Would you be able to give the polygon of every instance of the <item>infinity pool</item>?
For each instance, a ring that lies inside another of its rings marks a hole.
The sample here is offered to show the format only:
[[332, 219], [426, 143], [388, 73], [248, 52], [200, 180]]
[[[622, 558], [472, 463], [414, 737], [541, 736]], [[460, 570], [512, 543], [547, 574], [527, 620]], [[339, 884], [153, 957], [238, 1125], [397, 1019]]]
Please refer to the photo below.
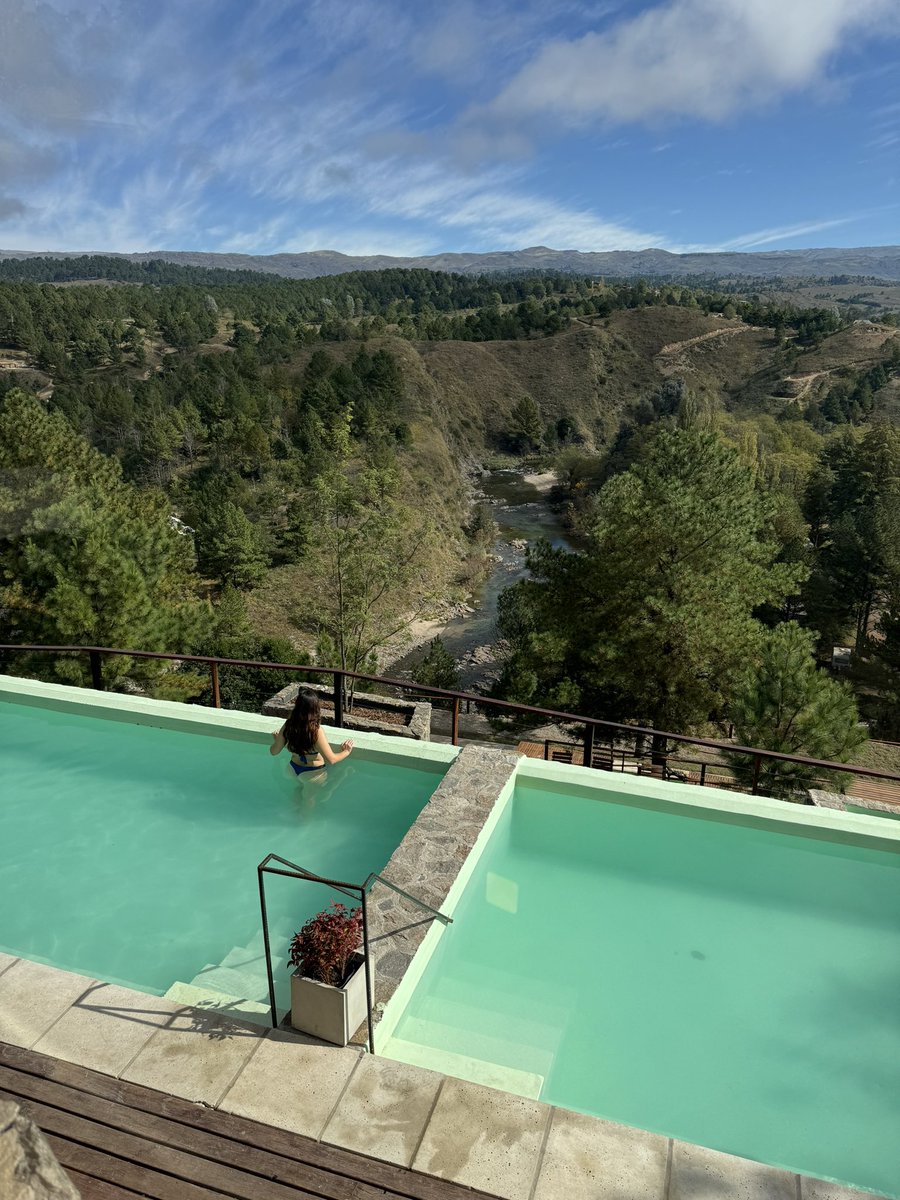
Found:
[[900, 1196], [900, 844], [745, 818], [582, 788], [519, 783], [387, 1045], [387, 1055], [501, 1085], [546, 1101], [805, 1173]]
[[[256, 867], [269, 851], [326, 876], [361, 882], [372, 871], [381, 870], [438, 785], [446, 766], [412, 759], [403, 765], [360, 751], [328, 771], [324, 784], [296, 780], [287, 767], [287, 754], [272, 759], [263, 742], [185, 732], [3, 700], [0, 704], [0, 950], [160, 995], [177, 982], [217, 990], [241, 999], [266, 1000], [267, 988], [262, 949]], [[270, 876], [266, 889], [282, 998], [286, 1000], [285, 946], [290, 935], [312, 914], [340, 897], [318, 885]]]

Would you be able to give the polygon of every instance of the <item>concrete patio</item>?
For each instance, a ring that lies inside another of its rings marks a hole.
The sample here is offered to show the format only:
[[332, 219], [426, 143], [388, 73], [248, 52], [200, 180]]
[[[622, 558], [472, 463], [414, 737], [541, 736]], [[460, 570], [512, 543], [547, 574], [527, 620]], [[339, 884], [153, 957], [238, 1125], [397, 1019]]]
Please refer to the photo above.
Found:
[[192, 1008], [11, 956], [0, 954], [0, 1043], [25, 1048], [132, 1083], [378, 1160], [480, 1190], [508, 1200], [844, 1200], [862, 1200], [864, 1193], [801, 1177], [791, 1173], [368, 1054], [357, 1048], [336, 1049], [283, 1030], [269, 1030], [221, 1016], [212, 1009]]

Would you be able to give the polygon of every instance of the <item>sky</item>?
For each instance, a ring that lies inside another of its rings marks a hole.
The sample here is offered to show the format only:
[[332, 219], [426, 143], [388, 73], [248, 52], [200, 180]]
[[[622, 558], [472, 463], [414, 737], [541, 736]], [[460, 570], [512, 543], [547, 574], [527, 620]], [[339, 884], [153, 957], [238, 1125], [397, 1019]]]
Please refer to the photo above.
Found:
[[264, 254], [329, 249], [351, 254], [417, 255], [544, 246], [562, 249], [768, 250], [900, 243], [900, 0], [441, 0], [2, 0], [0, 86], [0, 245], [3, 249], [125, 251], [174, 249]]

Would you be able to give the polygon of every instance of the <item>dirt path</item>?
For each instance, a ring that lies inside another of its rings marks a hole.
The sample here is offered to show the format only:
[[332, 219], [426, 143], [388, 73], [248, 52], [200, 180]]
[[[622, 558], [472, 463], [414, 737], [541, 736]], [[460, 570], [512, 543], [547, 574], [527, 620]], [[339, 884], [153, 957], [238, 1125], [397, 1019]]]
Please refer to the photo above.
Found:
[[830, 376], [832, 372], [831, 368], [818, 371], [803, 375], [785, 377], [785, 382], [799, 385], [798, 390], [790, 399], [797, 401], [804, 399], [811, 388], [815, 380], [823, 376]]
[[672, 357], [684, 350], [696, 345], [723, 337], [734, 336], [749, 331], [755, 327], [742, 324], [738, 326], [713, 330], [682, 341], [665, 345], [658, 351], [655, 357], [660, 358], [667, 358]]

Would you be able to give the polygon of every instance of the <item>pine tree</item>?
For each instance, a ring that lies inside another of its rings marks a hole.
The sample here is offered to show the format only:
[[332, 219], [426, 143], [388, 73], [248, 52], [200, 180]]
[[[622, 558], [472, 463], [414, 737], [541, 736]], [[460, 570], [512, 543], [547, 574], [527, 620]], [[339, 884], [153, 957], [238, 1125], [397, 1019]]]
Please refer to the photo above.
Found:
[[[123, 480], [119, 463], [92, 449], [59, 413], [50, 413], [36, 397], [14, 389], [0, 400], [0, 609], [4, 611], [10, 640], [54, 644], [83, 644], [162, 651], [188, 649], [202, 626], [203, 610], [196, 597], [192, 538], [174, 530], [166, 497], [154, 490], [139, 490]], [[140, 661], [114, 657], [104, 665], [108, 684], [125, 675], [149, 677], [158, 669]], [[56, 676], [81, 683], [87, 680], [87, 667], [77, 659], [60, 659], [55, 665]]]
[[[734, 700], [733, 713], [736, 740], [739, 744], [830, 761], [847, 762], [868, 736], [859, 721], [855, 699], [849, 685], [833, 680], [817, 667], [814, 654], [814, 634], [789, 621], [767, 633], [758, 658], [746, 674]], [[756, 788], [762, 794], [785, 799], [803, 798], [806, 789], [826, 781], [839, 788], [847, 777], [796, 764], [763, 759]], [[751, 787], [755, 769], [754, 761], [743, 755], [731, 755], [731, 767], [741, 784]]]
[[415, 681], [426, 686], [455, 690], [459, 688], [459, 674], [455, 661], [440, 637], [435, 637], [430, 643], [428, 652], [413, 672]]
[[516, 404], [511, 412], [510, 425], [510, 438], [515, 448], [523, 452], [529, 452], [540, 447], [543, 436], [544, 425], [538, 405], [531, 396], [524, 396]]
[[[544, 546], [530, 556], [531, 579], [515, 586], [520, 600], [501, 609], [501, 626], [516, 650], [505, 678], [532, 686], [532, 694], [515, 698], [679, 732], [723, 714], [731, 697], [732, 686], [763, 632], [753, 613], [762, 603], [778, 604], [798, 587], [804, 568], [775, 561], [779, 549], [771, 531], [771, 507], [755, 488], [751, 473], [736, 454], [710, 434], [693, 429], [662, 430], [647, 443], [637, 464], [605, 484], [598, 497], [595, 521], [584, 553], [569, 553]], [[504, 627], [504, 613], [515, 616]]]
[[268, 564], [268, 559], [261, 534], [239, 506], [230, 500], [223, 503], [209, 514], [204, 533], [200, 540], [201, 565], [215, 578], [243, 589], [251, 588], [263, 580]]

